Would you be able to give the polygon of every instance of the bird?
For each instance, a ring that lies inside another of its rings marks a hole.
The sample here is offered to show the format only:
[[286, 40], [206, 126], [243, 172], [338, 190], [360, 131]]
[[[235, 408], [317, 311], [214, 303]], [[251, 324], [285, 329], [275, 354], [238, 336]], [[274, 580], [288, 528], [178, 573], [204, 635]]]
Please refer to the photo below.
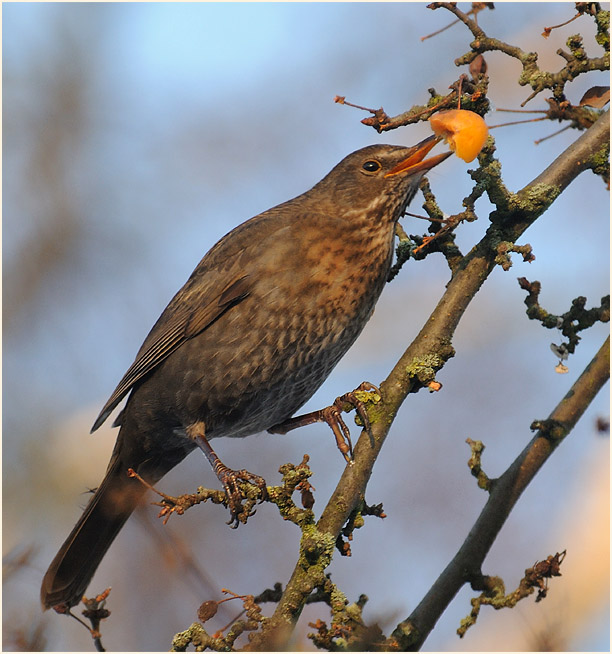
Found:
[[41, 588], [41, 606], [63, 614], [79, 603], [107, 550], [146, 492], [146, 486], [126, 472], [131, 469], [148, 484], [156, 483], [198, 446], [209, 460], [226, 493], [232, 519], [240, 508], [239, 481], [251, 482], [265, 491], [265, 481], [253, 473], [232, 470], [223, 464], [208, 442], [216, 437], [243, 437], [266, 430], [281, 432], [319, 419], [329, 422], [337, 436], [347, 429], [339, 417], [338, 403], [300, 418], [291, 418], [326, 379], [366, 325], [387, 280], [393, 258], [395, 226], [416, 193], [423, 174], [450, 156], [450, 151], [425, 158], [441, 138], [432, 136], [411, 147], [380, 144], [367, 146], [348, 155], [311, 189], [238, 225], [212, 247], [162, 313], [144, 341], [133, 362], [102, 409], [91, 430], [97, 430], [127, 394], [127, 401], [112, 426], [121, 428], [104, 477], [44, 576]]

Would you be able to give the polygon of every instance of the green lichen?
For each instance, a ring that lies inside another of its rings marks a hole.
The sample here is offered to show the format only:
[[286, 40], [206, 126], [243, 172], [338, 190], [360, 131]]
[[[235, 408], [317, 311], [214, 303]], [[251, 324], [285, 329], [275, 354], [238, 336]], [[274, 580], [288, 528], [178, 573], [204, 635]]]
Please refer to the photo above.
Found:
[[596, 13], [595, 19], [597, 26], [597, 33], [595, 37], [597, 43], [603, 47], [607, 51], [609, 51], [610, 44], [609, 39], [609, 26], [610, 12], [605, 10], [601, 10]]
[[599, 150], [591, 155], [589, 162], [591, 170], [597, 175], [601, 175], [605, 179], [609, 180], [609, 172], [610, 166], [609, 162], [610, 148], [610, 143], [606, 142]]
[[566, 44], [571, 51], [575, 58], [579, 60], [583, 60], [587, 58], [586, 52], [584, 51], [583, 44], [583, 39], [580, 34], [576, 34], [571, 36], [567, 39]]
[[406, 367], [406, 372], [409, 378], [414, 378], [416, 377], [421, 384], [426, 385], [435, 380], [435, 374], [444, 364], [444, 359], [437, 354], [432, 353], [422, 357], [415, 357], [412, 361], [410, 365]]
[[520, 204], [522, 211], [537, 216], [544, 212], [554, 201], [560, 195], [561, 190], [558, 186], [541, 183], [529, 186], [523, 191], [519, 193]]
[[305, 567], [318, 569], [322, 573], [331, 561], [332, 555], [334, 551], [335, 540], [330, 534], [320, 532], [313, 523], [303, 526], [303, 534], [301, 548], [301, 553], [302, 563]]
[[397, 644], [399, 644], [399, 649], [402, 651], [407, 651], [412, 648], [412, 646], [419, 644], [422, 638], [421, 633], [417, 627], [409, 619], [400, 623], [392, 633], [389, 650], [398, 650]]
[[330, 602], [332, 610], [334, 613], [345, 610], [348, 604], [348, 600], [346, 596], [335, 584], [331, 584], [332, 588], [330, 595]]
[[528, 66], [526, 65], [523, 70], [518, 79], [519, 85], [524, 86], [530, 85], [535, 91], [543, 90], [551, 85], [551, 77], [550, 73], [543, 71], [532, 65]]

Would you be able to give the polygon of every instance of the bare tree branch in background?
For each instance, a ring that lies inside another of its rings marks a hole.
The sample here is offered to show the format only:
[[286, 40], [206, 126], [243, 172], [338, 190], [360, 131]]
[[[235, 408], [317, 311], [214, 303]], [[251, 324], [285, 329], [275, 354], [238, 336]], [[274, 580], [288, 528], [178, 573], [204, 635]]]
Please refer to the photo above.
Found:
[[[22, 175], [16, 176], [10, 190], [19, 202], [18, 206], [24, 213], [31, 212], [38, 228], [25, 235], [26, 241], [21, 250], [28, 255], [17, 258], [8, 257], [4, 266], [4, 328], [11, 329], [18, 315], [31, 304], [44, 281], [58, 267], [64, 265], [75, 249], [74, 242], [78, 239], [82, 221], [81, 199], [71, 174], [74, 170], [72, 161], [84, 138], [87, 112], [85, 96], [88, 82], [84, 67], [75, 54], [78, 50], [70, 34], [65, 33], [62, 58], [67, 63], [54, 78], [51, 85], [45, 77], [42, 61], [34, 71], [40, 85], [48, 85], [48, 105], [44, 107], [25, 107], [15, 118], [28, 126], [5, 125], [6, 147], [22, 153], [13, 155], [20, 159], [25, 158]], [[31, 141], [36, 147], [32, 150], [28, 149], [26, 144], [13, 142], [10, 135], [24, 129], [33, 133]], [[4, 216], [12, 230], [18, 230], [21, 226], [15, 216]], [[43, 122], [32, 113], [46, 111]]]

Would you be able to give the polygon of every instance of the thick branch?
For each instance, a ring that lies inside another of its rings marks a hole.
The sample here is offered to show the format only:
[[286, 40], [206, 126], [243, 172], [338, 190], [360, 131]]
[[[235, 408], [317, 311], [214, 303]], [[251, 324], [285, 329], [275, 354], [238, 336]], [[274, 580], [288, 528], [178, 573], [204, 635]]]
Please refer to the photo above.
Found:
[[393, 634], [400, 650], [416, 651], [420, 648], [440, 616], [462, 586], [472, 578], [480, 576], [482, 563], [511, 511], [522, 493], [552, 453], [572, 429], [596, 395], [609, 378], [610, 356], [610, 341], [609, 336], [597, 354], [547, 420], [542, 422], [536, 435], [501, 477], [493, 481], [489, 499], [460, 549], [407, 620], [399, 624]]
[[525, 216], [522, 209], [516, 210], [515, 206], [510, 206], [508, 211], [502, 212], [496, 211], [491, 216], [491, 220], [502, 220], [509, 229], [508, 240], [516, 240], [529, 226], [538, 217], [552, 204], [549, 194], [554, 192], [555, 198], [563, 192], [579, 173], [598, 165], [598, 160], [603, 150], [607, 152], [610, 136], [610, 111], [608, 110], [599, 117], [596, 123], [562, 153], [559, 157], [528, 185], [516, 194], [519, 200], [529, 201], [529, 211]]
[[[463, 259], [436, 308], [416, 338], [405, 352], [387, 378], [381, 385], [382, 401], [370, 412], [373, 440], [363, 431], [354, 450], [354, 465], [347, 466], [317, 525], [318, 533], [334, 542], [351, 513], [362, 499], [374, 464], [396, 414], [408, 394], [427, 384], [453, 354], [451, 340], [458, 323], [470, 302], [493, 269], [500, 240], [514, 240], [547, 209], [572, 180], [588, 167], [590, 159], [609, 139], [609, 118], [607, 114], [602, 117], [540, 175], [516, 195], [524, 202], [517, 201], [500, 212], [482, 240]], [[306, 599], [322, 573], [321, 567], [309, 566], [301, 557], [273, 616], [265, 624], [261, 633], [255, 634], [248, 647], [253, 650], [275, 649], [280, 641], [279, 633], [290, 633], [302, 610]]]

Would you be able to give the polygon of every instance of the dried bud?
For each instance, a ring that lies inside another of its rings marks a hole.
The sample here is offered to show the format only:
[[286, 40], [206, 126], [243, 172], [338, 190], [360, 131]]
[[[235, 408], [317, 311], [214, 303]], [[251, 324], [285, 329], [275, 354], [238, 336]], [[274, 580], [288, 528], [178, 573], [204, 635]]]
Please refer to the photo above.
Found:
[[473, 79], [477, 79], [481, 75], [486, 75], [487, 71], [487, 64], [481, 53], [469, 64], [469, 72]]
[[211, 600], [202, 603], [198, 610], [198, 617], [201, 622], [204, 623], [216, 615], [218, 608], [218, 602]]

